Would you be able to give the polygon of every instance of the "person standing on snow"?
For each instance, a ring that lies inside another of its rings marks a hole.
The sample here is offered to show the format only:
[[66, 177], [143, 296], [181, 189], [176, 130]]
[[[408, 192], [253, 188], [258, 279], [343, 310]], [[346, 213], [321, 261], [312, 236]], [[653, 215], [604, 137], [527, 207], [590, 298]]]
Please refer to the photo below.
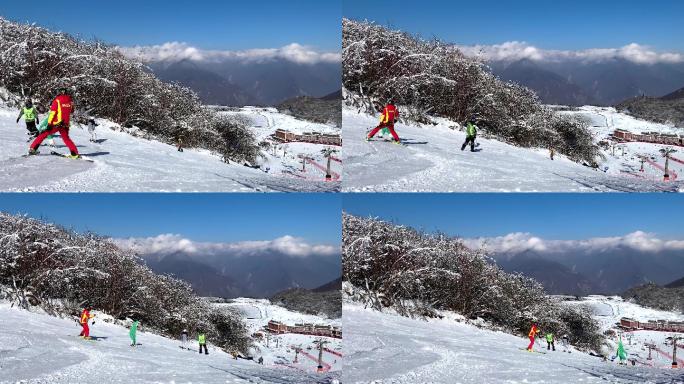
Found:
[[563, 352], [567, 352], [570, 353], [569, 346], [569, 336], [566, 334], [564, 334], [561, 339], [561, 342], [564, 349], [563, 348]]
[[91, 319], [95, 317], [95, 315], [90, 313], [91, 308], [90, 306], [86, 306], [82, 312], [80, 318], [80, 323], [82, 327], [82, 330], [79, 336], [85, 339], [89, 339], [90, 338], [89, 334], [89, 330], [88, 321]]
[[135, 346], [137, 345], [136, 341], [136, 337], [137, 329], [139, 325], [139, 321], [135, 320], [130, 327], [129, 336], [131, 340], [131, 346]]
[[74, 108], [72, 99], [66, 88], [59, 88], [58, 94], [52, 102], [48, 118], [48, 129], [37, 136], [29, 148], [29, 155], [35, 155], [39, 153], [38, 148], [45, 139], [52, 134], [59, 133], [66, 146], [68, 147], [71, 153], [68, 158], [80, 158], [77, 148], [69, 136], [70, 118]]
[[468, 121], [466, 125], [466, 140], [462, 145], [461, 150], [463, 151], [470, 142], [471, 152], [475, 152], [475, 142], [477, 131], [477, 127], [475, 124], [476, 119], [473, 115]]
[[29, 99], [25, 101], [25, 106], [21, 110], [16, 120], [17, 124], [21, 118], [24, 117], [27, 131], [28, 129], [28, 134], [34, 137], [38, 135], [37, 125], [40, 123], [38, 116], [37, 110], [33, 105], [31, 100]]
[[208, 352], [206, 344], [206, 337], [203, 331], [198, 334], [199, 350], [200, 355], [202, 353], [202, 349], [204, 348], [205, 354], [208, 355]]
[[98, 140], [97, 139], [95, 131], [97, 124], [96, 125], [94, 118], [93, 120], [92, 118], [88, 120], [87, 128], [89, 135], [90, 133], [90, 137], [89, 141], [94, 143]]
[[181, 347], [185, 349], [190, 349], [187, 347], [188, 337], [188, 333], [187, 329], [183, 329], [182, 333], [181, 334]]
[[379, 130], [383, 128], [387, 128], [394, 139], [394, 143], [400, 144], [401, 142], [399, 137], [395, 131], [394, 126], [396, 120], [399, 116], [399, 113], [397, 109], [392, 100], [390, 100], [385, 107], [382, 112], [380, 119], [380, 124], [376, 127], [367, 135], [366, 140], [370, 140]]
[[621, 335], [620, 337], [617, 351], [615, 357], [619, 358], [619, 364], [621, 365], [625, 364], [626, 358], [627, 360], [627, 355], [622, 342]]
[[553, 333], [550, 332], [545, 335], [545, 336], [547, 343], [547, 350], [551, 350], [555, 351], [555, 339]]
[[527, 350], [531, 352], [533, 349], [534, 344], [536, 335], [541, 331], [538, 328], [536, 323], [533, 323], [528, 335], [530, 342], [527, 348]]

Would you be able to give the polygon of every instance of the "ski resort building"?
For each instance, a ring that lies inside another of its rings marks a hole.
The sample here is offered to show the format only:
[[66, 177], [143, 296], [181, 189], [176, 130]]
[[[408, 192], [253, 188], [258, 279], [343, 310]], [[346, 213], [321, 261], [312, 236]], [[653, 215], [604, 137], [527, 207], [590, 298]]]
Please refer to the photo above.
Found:
[[301, 134], [297, 134], [283, 129], [277, 129], [272, 137], [276, 140], [282, 142], [304, 142], [318, 144], [342, 146], [342, 141], [341, 136], [336, 134], [329, 134], [314, 132], [305, 132]]
[[271, 320], [266, 327], [267, 331], [277, 334], [290, 333], [330, 337], [342, 339], [342, 331], [340, 327], [328, 325], [319, 325], [311, 323], [297, 323], [292, 326], [287, 325], [281, 322]]
[[613, 132], [613, 138], [619, 142], [646, 142], [660, 144], [680, 146], [684, 146], [684, 137], [676, 134], [669, 134], [657, 132], [647, 132], [635, 133], [622, 129], [618, 129]]
[[288, 332], [288, 326], [281, 322], [276, 321], [274, 320], [270, 320], [267, 325], [267, 330], [272, 333], [279, 334], [289, 333]]
[[648, 330], [652, 331], [675, 332], [684, 332], [684, 322], [671, 321], [663, 320], [650, 320], [646, 322], [642, 322], [629, 318], [622, 317], [620, 321], [620, 327], [629, 330]]

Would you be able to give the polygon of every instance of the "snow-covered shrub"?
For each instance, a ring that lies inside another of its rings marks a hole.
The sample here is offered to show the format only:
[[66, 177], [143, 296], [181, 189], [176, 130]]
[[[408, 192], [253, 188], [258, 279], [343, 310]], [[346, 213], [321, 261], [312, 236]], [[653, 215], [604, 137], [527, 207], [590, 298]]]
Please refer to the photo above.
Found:
[[225, 147], [221, 134], [213, 124], [217, 113], [202, 105], [197, 95], [189, 89], [176, 84], [165, 83], [154, 76], [150, 70], [141, 63], [125, 57], [115, 48], [98, 41], [89, 42], [80, 40], [63, 33], [54, 33], [39, 27], [11, 22], [0, 17], [0, 86], [19, 96], [12, 101], [20, 104], [24, 98], [32, 98], [41, 114], [46, 112], [59, 87], [65, 87], [71, 90], [76, 108], [74, 121], [83, 123], [87, 117], [94, 116], [109, 119], [125, 127], [138, 126], [158, 139], [170, 143], [175, 143], [180, 135], [184, 138], [183, 145], [187, 147], [199, 147], [218, 151], [225, 157], [240, 161], [252, 157], [256, 146], [252, 137], [242, 138], [236, 143], [231, 144], [231, 153], [220, 152]]
[[[247, 331], [239, 315], [226, 308], [219, 308], [196, 296], [188, 283], [163, 275], [158, 275], [142, 264], [142, 260], [129, 251], [122, 250], [107, 239], [91, 233], [81, 234], [33, 219], [0, 213], [0, 286], [10, 287], [4, 291], [21, 292], [17, 297], [35, 296], [48, 312], [76, 316], [85, 303], [118, 319], [133, 318], [140, 321], [148, 327], [172, 337], [177, 337], [184, 327], [191, 331], [205, 330], [210, 341], [221, 347], [245, 351], [249, 346]], [[25, 301], [19, 300], [18, 304], [27, 307]]]
[[380, 105], [392, 98], [397, 104], [408, 108], [404, 116], [418, 122], [426, 121], [424, 115], [442, 116], [461, 123], [476, 114], [478, 126], [490, 134], [512, 144], [529, 147], [551, 147], [577, 161], [593, 162], [597, 152], [586, 126], [572, 120], [564, 120], [562, 124], [552, 111], [541, 104], [532, 90], [514, 83], [501, 81], [485, 68], [482, 62], [465, 56], [455, 47], [437, 40], [425, 41], [403, 32], [391, 30], [371, 23], [343, 19], [343, 84], [346, 91], [345, 102], [373, 114]]
[[504, 272], [480, 250], [471, 250], [457, 239], [440, 233], [432, 234], [370, 218], [363, 218], [343, 213], [343, 279], [355, 288], [346, 290], [352, 292], [351, 299], [357, 299], [366, 305], [379, 310], [389, 307], [406, 316], [420, 316], [424, 313], [432, 313], [432, 309], [453, 311], [471, 319], [481, 318], [500, 328], [516, 333], [527, 334], [533, 320], [538, 321], [543, 332], [551, 331], [556, 334], [569, 333], [574, 345], [585, 348], [595, 348], [602, 340], [597, 324], [582, 308], [565, 305], [548, 297], [541, 284], [531, 278], [518, 274]]

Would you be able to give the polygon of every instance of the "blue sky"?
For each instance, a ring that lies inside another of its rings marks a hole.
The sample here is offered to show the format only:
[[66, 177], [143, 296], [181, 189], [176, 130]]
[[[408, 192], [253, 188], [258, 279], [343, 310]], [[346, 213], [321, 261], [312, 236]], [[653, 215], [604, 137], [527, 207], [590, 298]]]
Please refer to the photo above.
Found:
[[148, 237], [167, 233], [180, 234], [194, 241], [225, 242], [248, 240], [270, 240], [286, 235], [300, 237], [310, 242], [338, 245], [341, 238], [341, 200], [339, 195], [331, 194], [126, 194], [51, 194], [20, 193], [16, 194], [0, 194], [0, 211], [12, 213], [23, 213], [81, 231], [90, 230], [99, 234], [115, 237]]
[[500, 236], [517, 232], [528, 232], [545, 239], [564, 240], [576, 240], [598, 237], [621, 236], [638, 230], [655, 233], [664, 238], [684, 239], [684, 221], [681, 214], [684, 210], [684, 196], [677, 194], [477, 194], [458, 194], [346, 194], [343, 199], [343, 207], [346, 212], [363, 216], [372, 216], [429, 231], [439, 230], [449, 234], [467, 238]]
[[341, 43], [341, 1], [291, 0], [228, 1], [214, 0], [135, 0], [98, 1], [72, 0], [62, 3], [43, 0], [33, 0], [29, 2], [13, 1], [3, 1], [0, 7], [0, 15], [11, 20], [34, 22], [51, 30], [58, 30], [88, 38], [96, 37], [107, 42], [124, 46], [160, 44], [171, 41], [185, 42], [196, 47], [204, 49], [237, 50], [253, 48], [275, 48], [294, 43], [312, 46], [325, 51], [339, 51]]
[[443, 40], [462, 45], [488, 45], [511, 41], [525, 41], [540, 48], [549, 49], [574, 50], [592, 48], [616, 48], [632, 43], [651, 46], [660, 50], [684, 51], [684, 1], [676, 0], [637, 1], [633, 0], [591, 0], [559, 1], [537, 0], [501, 1], [425, 0], [421, 1], [407, 0], [343, 0], [343, 13], [345, 17], [362, 20], [366, 19], [398, 29], [418, 34], [425, 38], [437, 37]]

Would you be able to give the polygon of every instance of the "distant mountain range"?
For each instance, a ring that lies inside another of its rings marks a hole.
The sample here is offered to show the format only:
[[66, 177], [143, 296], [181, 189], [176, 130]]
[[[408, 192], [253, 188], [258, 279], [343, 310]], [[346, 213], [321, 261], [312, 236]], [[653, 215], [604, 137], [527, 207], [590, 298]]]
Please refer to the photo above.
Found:
[[242, 297], [266, 298], [278, 292], [292, 288], [317, 289], [339, 276], [341, 268], [340, 257], [310, 255], [306, 257], [288, 257], [277, 253], [254, 256], [236, 256], [229, 254], [206, 256], [189, 255], [181, 252], [164, 255], [142, 255], [145, 264], [157, 273], [170, 274], [191, 284], [194, 290], [200, 295], [229, 298]]
[[308, 63], [298, 63], [283, 59], [276, 59], [254, 62], [247, 62], [236, 60], [195, 60], [194, 59], [171, 60], [146, 63], [156, 76], [167, 82], [176, 82], [194, 90], [205, 103], [230, 106], [261, 105], [273, 106], [286, 100], [299, 96], [322, 97], [341, 89], [341, 64], [328, 62]]
[[331, 318], [340, 318], [342, 315], [342, 298], [341, 294], [342, 280], [342, 276], [321, 286], [311, 290], [300, 288], [294, 288], [278, 292], [269, 299], [274, 303], [296, 312], [316, 315], [322, 313]]
[[543, 102], [549, 104], [580, 105], [586, 104], [607, 106], [619, 103], [627, 99], [642, 95], [658, 97], [668, 94], [684, 86], [684, 63], [640, 64], [621, 59], [614, 59], [596, 62], [588, 62], [577, 60], [540, 61], [527, 59], [513, 61], [492, 61], [488, 63], [492, 73], [504, 80], [514, 81], [535, 91]]
[[651, 283], [641, 285], [631, 288], [622, 294], [622, 297], [627, 300], [632, 300], [641, 305], [657, 309], [669, 311], [679, 311], [684, 314], [684, 277], [663, 286]]
[[654, 255], [629, 249], [618, 248], [600, 253], [560, 253], [551, 255], [530, 251], [512, 255], [500, 254], [493, 256], [497, 263], [503, 269], [510, 272], [520, 272], [541, 282], [547, 291], [552, 294], [568, 294], [581, 296], [591, 294], [619, 294], [632, 287], [647, 283], [666, 284], [684, 275], [684, 264], [680, 252], [669, 251]]
[[289, 99], [277, 105], [278, 111], [309, 121], [326, 124], [334, 123], [338, 127], [342, 128], [342, 114], [341, 107], [342, 95], [341, 89], [320, 98], [315, 98], [307, 96], [300, 96]]
[[618, 110], [624, 110], [629, 114], [642, 119], [663, 123], [674, 124], [675, 126], [684, 128], [684, 88], [682, 88], [662, 97], [653, 97], [641, 96], [629, 99], [622, 102], [617, 105]]

